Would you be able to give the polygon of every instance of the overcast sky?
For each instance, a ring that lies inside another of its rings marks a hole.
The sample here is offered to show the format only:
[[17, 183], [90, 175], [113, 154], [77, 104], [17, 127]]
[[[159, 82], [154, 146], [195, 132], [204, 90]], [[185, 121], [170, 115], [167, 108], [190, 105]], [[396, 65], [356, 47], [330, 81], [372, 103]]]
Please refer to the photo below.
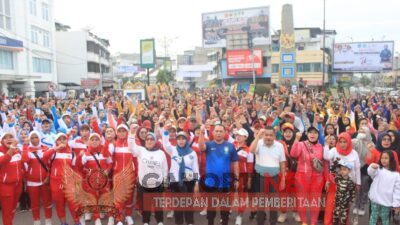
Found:
[[[72, 26], [72, 30], [78, 30], [85, 27], [91, 27], [93, 32], [99, 36], [110, 40], [112, 53], [121, 52], [128, 53], [139, 52], [139, 40], [146, 38], [156, 38], [157, 55], [164, 55], [163, 42], [165, 36], [169, 45], [168, 51], [172, 54], [182, 53], [184, 50], [191, 49], [202, 44], [201, 29], [201, 14], [207, 12], [262, 6], [270, 6], [271, 20], [271, 29], [276, 30], [280, 29], [282, 4], [289, 3], [293, 5], [295, 27], [322, 27], [323, 11], [323, 0], [193, 0], [54, 0], [54, 13], [56, 21]], [[326, 29], [335, 29], [337, 33], [336, 42], [383, 40], [395, 40], [395, 51], [400, 51], [400, 0], [326, 0]]]

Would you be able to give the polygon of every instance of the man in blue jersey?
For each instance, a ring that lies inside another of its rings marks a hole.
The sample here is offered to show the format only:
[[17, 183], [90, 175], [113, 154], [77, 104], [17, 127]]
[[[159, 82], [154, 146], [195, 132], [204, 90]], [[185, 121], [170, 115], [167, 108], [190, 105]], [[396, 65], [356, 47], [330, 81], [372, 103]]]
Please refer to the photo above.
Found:
[[[235, 190], [237, 190], [239, 183], [239, 171], [238, 156], [234, 145], [224, 139], [225, 135], [225, 129], [221, 124], [217, 124], [214, 128], [213, 133], [214, 139], [213, 141], [205, 142], [204, 138], [205, 128], [203, 125], [201, 128], [201, 133], [199, 137], [199, 149], [206, 152], [206, 163], [205, 186], [206, 191], [212, 193], [222, 193], [220, 192], [228, 193], [233, 181]], [[229, 217], [229, 208], [221, 208], [220, 213], [221, 213], [222, 225], [227, 225]], [[207, 214], [208, 225], [214, 225], [214, 221], [216, 216], [216, 211], [209, 208]], [[234, 177], [233, 178], [231, 168], [233, 168]]]

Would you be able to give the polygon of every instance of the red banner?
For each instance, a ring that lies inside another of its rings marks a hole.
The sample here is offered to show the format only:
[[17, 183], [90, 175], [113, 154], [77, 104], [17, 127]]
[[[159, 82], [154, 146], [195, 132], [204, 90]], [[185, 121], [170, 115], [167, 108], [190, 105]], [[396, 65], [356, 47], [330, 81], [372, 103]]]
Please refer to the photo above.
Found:
[[[228, 50], [226, 54], [227, 54], [227, 68], [228, 76], [250, 76], [253, 74], [253, 70], [252, 51], [250, 50]], [[262, 49], [254, 49], [254, 68], [256, 76], [261, 76], [263, 73], [263, 64]]]
[[85, 89], [90, 89], [95, 88], [100, 84], [100, 80], [98, 79], [81, 79], [81, 87]]

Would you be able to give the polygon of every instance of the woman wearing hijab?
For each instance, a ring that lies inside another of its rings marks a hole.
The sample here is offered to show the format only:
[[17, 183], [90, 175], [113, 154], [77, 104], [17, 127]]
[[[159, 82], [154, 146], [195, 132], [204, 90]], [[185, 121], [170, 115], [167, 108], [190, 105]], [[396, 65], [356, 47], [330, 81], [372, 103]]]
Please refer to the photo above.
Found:
[[52, 203], [49, 180], [49, 170], [48, 163], [43, 160], [43, 155], [48, 149], [48, 147], [42, 144], [40, 140], [40, 135], [38, 131], [32, 131], [29, 135], [30, 144], [24, 148], [22, 156], [22, 160], [27, 167], [26, 182], [27, 188], [31, 202], [32, 215], [34, 221], [34, 225], [40, 225], [40, 199], [42, 199], [44, 209], [45, 213], [45, 224], [50, 225], [52, 224], [51, 220], [52, 216]]
[[[297, 160], [291, 157], [290, 153], [293, 145], [296, 140], [299, 141], [302, 136], [294, 134], [294, 126], [289, 123], [283, 123], [281, 127], [282, 136], [282, 140], [279, 141], [284, 147], [287, 163], [286, 182], [286, 186], [282, 193], [287, 194], [295, 194], [295, 175], [297, 167]], [[278, 218], [278, 223], [283, 223], [286, 221], [287, 217], [286, 211], [282, 211]], [[293, 217], [297, 223], [301, 221], [299, 216], [296, 212], [293, 212]]]
[[[164, 188], [164, 184], [167, 182], [168, 176], [168, 166], [166, 156], [164, 152], [158, 148], [156, 144], [157, 140], [154, 133], [147, 133], [145, 139], [145, 145], [144, 147], [136, 145], [135, 137], [129, 137], [129, 149], [132, 153], [134, 157], [137, 157], [138, 161], [138, 176], [139, 188], [142, 194], [149, 193], [155, 193], [163, 192]], [[147, 208], [144, 208], [142, 220], [144, 225], [148, 225], [150, 222], [151, 211]], [[158, 225], [163, 225], [163, 211], [159, 209], [155, 209], [155, 217]], [[141, 201], [144, 202], [143, 196]]]
[[[88, 151], [82, 152], [81, 160], [80, 161], [82, 165], [83, 169], [83, 175], [84, 179], [91, 175], [92, 171], [96, 171], [98, 170], [107, 175], [109, 175], [112, 168], [112, 160], [108, 157], [103, 156], [102, 151], [105, 150], [101, 144], [101, 139], [100, 135], [96, 133], [92, 133], [89, 138], [88, 147]], [[84, 186], [84, 188], [96, 196], [96, 198], [99, 198], [101, 194], [105, 193], [110, 191], [110, 186], [108, 185], [102, 189], [94, 192], [90, 187]], [[95, 225], [101, 225], [100, 215], [99, 212], [93, 213], [93, 218], [95, 222]], [[114, 218], [110, 217], [109, 221], [113, 221], [109, 223], [114, 223]], [[96, 176], [99, 176], [97, 172]], [[87, 184], [86, 182], [83, 184]], [[101, 179], [101, 177], [98, 178]]]
[[[199, 189], [199, 184], [198, 182], [200, 177], [198, 160], [196, 152], [192, 150], [186, 133], [182, 131], [177, 134], [177, 143], [176, 147], [172, 146], [169, 140], [169, 134], [167, 130], [163, 134], [162, 142], [166, 152], [171, 156], [170, 181], [170, 187], [173, 192], [190, 193], [198, 193]], [[175, 211], [175, 225], [183, 225], [185, 221], [187, 224], [193, 224], [194, 220], [193, 211], [188, 210], [184, 212], [180, 211]]]
[[45, 162], [50, 161], [50, 186], [51, 194], [52, 198], [55, 203], [56, 212], [59, 219], [62, 225], [68, 225], [66, 222], [65, 204], [67, 203], [72, 217], [74, 221], [75, 225], [81, 225], [85, 224], [84, 218], [79, 219], [75, 211], [75, 208], [72, 202], [67, 201], [65, 194], [63, 190], [63, 180], [62, 180], [64, 168], [65, 165], [72, 167], [75, 165], [76, 160], [76, 156], [68, 145], [67, 136], [63, 133], [58, 133], [55, 139], [55, 146], [51, 149], [43, 153], [43, 161]]
[[390, 129], [387, 133], [391, 136], [392, 146], [391, 148], [397, 153], [398, 159], [399, 161], [400, 159], [400, 138], [399, 134], [395, 131], [391, 130]]
[[393, 149], [392, 143], [392, 139], [390, 135], [386, 132], [385, 133], [381, 133], [378, 137], [378, 140], [376, 146], [376, 151], [372, 150], [368, 156], [366, 160], [367, 160], [368, 164], [375, 163], [379, 163], [381, 153], [387, 150], [392, 150], [395, 157], [396, 163], [396, 167], [399, 172], [400, 172], [399, 159], [396, 151], [394, 150]]
[[3, 225], [13, 225], [13, 221], [18, 201], [20, 196], [22, 192], [22, 181], [24, 173], [23, 168], [22, 159], [21, 155], [20, 150], [16, 145], [16, 141], [13, 133], [7, 132], [2, 135], [0, 140], [1, 144], [0, 149], [0, 177], [2, 178], [0, 182], [0, 200], [3, 223]]
[[[21, 194], [19, 201], [19, 208], [21, 211], [25, 211], [29, 210], [30, 204], [30, 199], [29, 195], [27, 191], [26, 183], [24, 181], [23, 186], [23, 191]], [[20, 149], [23, 149], [28, 147], [30, 142], [29, 137], [29, 130], [22, 128], [18, 133], [18, 138], [19, 144], [16, 146]]]
[[[319, 133], [318, 129], [314, 127], [310, 127], [307, 131], [307, 140], [301, 142], [295, 141], [290, 152], [291, 157], [297, 160], [297, 165], [295, 177], [296, 191], [299, 198], [307, 199], [309, 202], [317, 200], [321, 197], [324, 184], [323, 150], [322, 145], [318, 143]], [[303, 224], [308, 224], [307, 211], [310, 208], [310, 220], [312, 225], [317, 224], [320, 206], [306, 206], [298, 202], [298, 212]]]
[[368, 165], [365, 160], [368, 153], [368, 144], [372, 144], [372, 137], [370, 133], [370, 128], [363, 126], [359, 128], [357, 136], [355, 139], [352, 139], [353, 149], [358, 153], [360, 162], [361, 174], [361, 184], [359, 196], [356, 200], [356, 203], [352, 214], [357, 214], [362, 216], [365, 215], [365, 205], [367, 204], [368, 196], [368, 192], [370, 184], [370, 179], [367, 172]]
[[[335, 161], [343, 159], [348, 163], [352, 165], [352, 168], [349, 175], [350, 179], [355, 183], [358, 190], [361, 184], [360, 164], [360, 160], [357, 152], [353, 148], [351, 138], [348, 133], [344, 132], [339, 135], [338, 140], [336, 147], [331, 149], [327, 146], [325, 146], [324, 151], [324, 159], [330, 162], [330, 165], [334, 165]], [[336, 186], [334, 180], [334, 172], [328, 176], [328, 180], [326, 186], [328, 188], [327, 195], [327, 205], [325, 211], [324, 224], [332, 224], [333, 210], [335, 206], [334, 200], [335, 198]]]

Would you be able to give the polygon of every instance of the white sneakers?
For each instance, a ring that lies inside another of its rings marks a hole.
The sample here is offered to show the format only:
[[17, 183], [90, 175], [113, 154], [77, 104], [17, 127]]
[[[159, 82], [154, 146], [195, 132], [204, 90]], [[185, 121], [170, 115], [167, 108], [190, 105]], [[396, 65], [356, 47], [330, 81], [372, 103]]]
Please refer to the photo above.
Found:
[[85, 216], [82, 216], [79, 220], [80, 224], [82, 225], [86, 225]]
[[100, 218], [99, 218], [95, 220], [95, 225], [102, 225]]
[[242, 218], [239, 214], [236, 218], [235, 225], [242, 225]]
[[356, 215], [364, 216], [366, 212], [364, 211], [366, 210], [362, 209], [354, 208], [353, 210], [353, 214]]
[[128, 225], [133, 225], [134, 223], [134, 221], [132, 217], [131, 216], [127, 216], [126, 215], [125, 220], [127, 224]]
[[200, 215], [204, 216], [207, 215], [207, 210], [205, 207], [200, 213]]
[[41, 225], [41, 221], [39, 219], [38, 221], [34, 221], [33, 225]]
[[280, 213], [280, 214], [277, 220], [279, 223], [284, 223], [285, 222], [287, 218], [287, 214], [285, 213]]
[[124, 224], [120, 221], [115, 225], [122, 225]]
[[167, 218], [170, 219], [172, 219], [174, 216], [174, 211], [169, 211], [167, 214]]
[[296, 222], [301, 222], [301, 219], [298, 213], [293, 212], [293, 217]]
[[45, 225], [52, 225], [52, 220], [50, 219], [46, 219], [45, 221]]
[[156, 225], [163, 225], [163, 222], [160, 222]]
[[110, 216], [112, 217], [109, 217], [109, 219], [107, 225], [114, 225], [115, 223], [114, 217]]
[[91, 214], [89, 213], [85, 213], [84, 216], [85, 221], [90, 221], [91, 219]]

